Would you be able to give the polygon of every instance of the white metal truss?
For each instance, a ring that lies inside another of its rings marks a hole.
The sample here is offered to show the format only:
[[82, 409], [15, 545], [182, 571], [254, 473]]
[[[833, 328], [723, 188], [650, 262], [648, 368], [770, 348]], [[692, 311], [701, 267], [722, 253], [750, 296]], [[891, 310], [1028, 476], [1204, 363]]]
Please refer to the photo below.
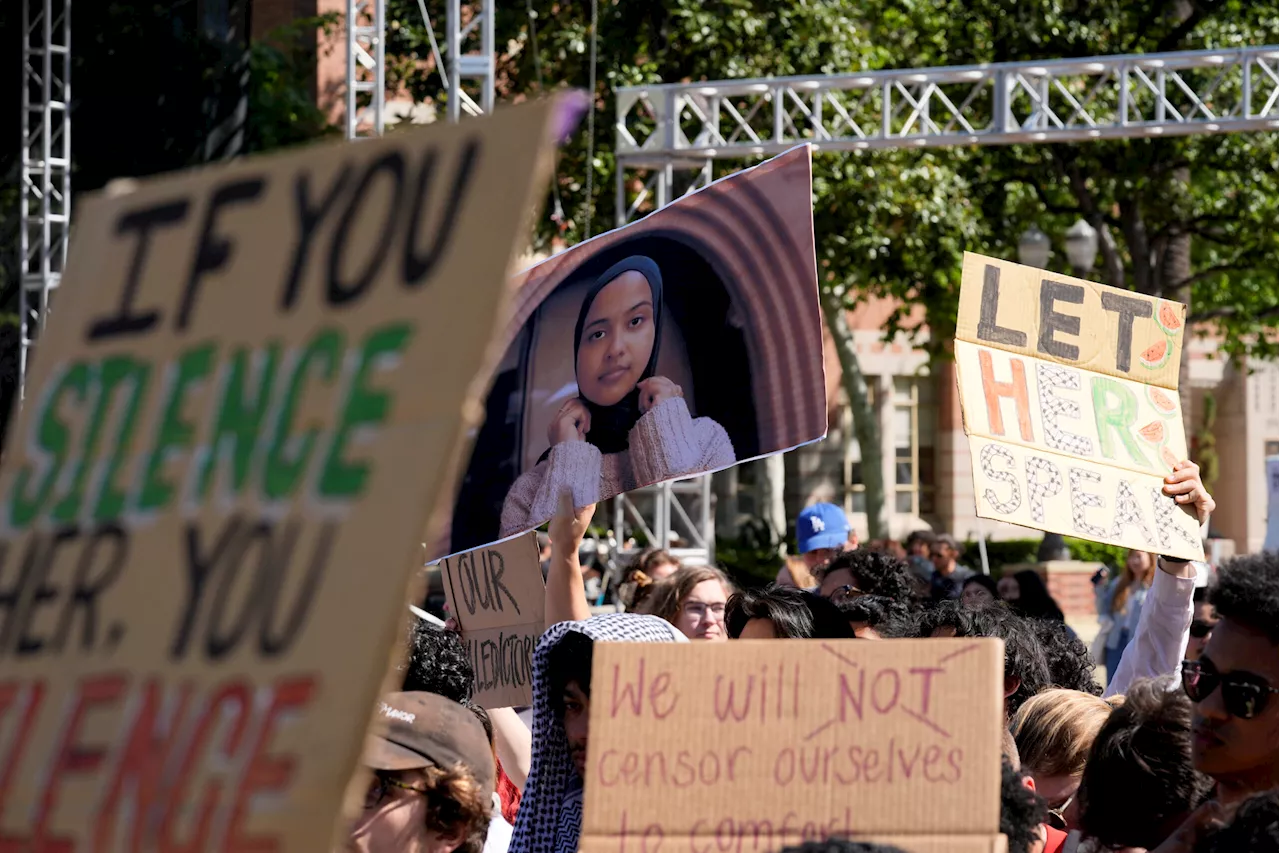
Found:
[[613, 528], [622, 556], [628, 556], [631, 550], [624, 546], [628, 539], [641, 537], [651, 545], [668, 550], [679, 559], [697, 563], [707, 563], [714, 553], [714, 519], [710, 476], [702, 476], [640, 489], [620, 495], [613, 500]]
[[[667, 84], [617, 89], [616, 135], [616, 224], [621, 225], [711, 183], [716, 160], [749, 160], [770, 156], [807, 141], [823, 152], [888, 148], [1061, 142], [1267, 130], [1276, 128], [1280, 114], [1280, 47], [1272, 45], [1220, 51], [1201, 51], [777, 78]], [[656, 487], [623, 495], [615, 512], [618, 526], [627, 517], [654, 542], [665, 544], [672, 517], [688, 520], [678, 494]], [[706, 543], [708, 556], [714, 553], [713, 513], [702, 513], [703, 529], [692, 540]], [[679, 484], [687, 494], [701, 488], [703, 507], [710, 507], [710, 475]]]
[[712, 161], [770, 156], [807, 141], [823, 151], [1077, 141], [1268, 130], [1276, 128], [1280, 117], [1280, 46], [1272, 45], [1217, 51], [1197, 51], [763, 79], [729, 80], [619, 88], [614, 141], [618, 158], [616, 219], [622, 225], [642, 210], [656, 208], [710, 181]]
[[[483, 0], [463, 6], [461, 0], [446, 0], [446, 44], [445, 53], [448, 70], [448, 93], [447, 108], [449, 121], [457, 121], [463, 111], [471, 115], [489, 114], [493, 112], [495, 97], [495, 67], [494, 0]], [[462, 87], [464, 82], [478, 85], [479, 102]]]
[[19, 388], [25, 378], [30, 347], [47, 320], [50, 301], [60, 282], [66, 258], [71, 201], [70, 172], [70, 0], [21, 0], [23, 36], [22, 52], [21, 187], [19, 235]]
[[385, 125], [385, 0], [347, 0], [346, 33], [347, 46], [346, 91], [346, 135], [348, 139], [382, 135]]

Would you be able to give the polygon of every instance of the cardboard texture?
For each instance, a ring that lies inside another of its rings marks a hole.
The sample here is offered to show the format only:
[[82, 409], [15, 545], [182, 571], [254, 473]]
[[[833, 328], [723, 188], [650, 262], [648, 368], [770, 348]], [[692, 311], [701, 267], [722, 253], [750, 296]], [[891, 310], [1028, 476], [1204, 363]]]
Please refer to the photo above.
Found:
[[485, 709], [532, 705], [532, 655], [538, 639], [545, 627], [545, 585], [538, 554], [536, 534], [531, 532], [506, 541], [441, 560], [440, 566], [450, 611], [462, 630], [475, 673], [475, 700]]
[[[623, 848], [640, 853], [723, 853], [756, 853], [793, 846], [812, 839], [802, 835], [780, 836], [762, 831], [758, 836], [751, 834], [728, 840], [720, 847], [715, 838], [684, 837], [670, 841], [655, 834], [646, 842], [637, 843], [633, 839], [624, 847], [617, 838], [596, 837], [584, 838], [579, 846], [579, 853], [616, 853]], [[896, 846], [907, 853], [1009, 853], [1006, 836], [985, 834], [969, 836], [951, 834], [935, 836], [913, 835], [853, 835], [852, 840]]]
[[919, 847], [903, 844], [908, 850], [935, 850], [938, 837], [968, 839], [974, 851], [998, 848], [1003, 652], [1000, 640], [866, 641], [754, 641], [687, 645], [599, 644], [593, 659], [591, 721], [581, 849], [585, 850], [656, 851], [752, 850], [767, 853], [801, 840], [819, 840], [830, 835], [922, 837]]
[[475, 377], [491, 367], [490, 340], [503, 305], [511, 262], [547, 172], [553, 103], [542, 102], [456, 126], [441, 125], [354, 144], [321, 146], [140, 183], [131, 194], [92, 198], [81, 206], [67, 273], [32, 367], [27, 400], [12, 430], [0, 476], [0, 577], [17, 595], [0, 632], [0, 834], [14, 849], [256, 849], [314, 853], [344, 836], [343, 793], [365, 780], [353, 773], [396, 636], [424, 520], [438, 500], [449, 501]]
[[978, 516], [1186, 559], [1204, 559], [1197, 518], [1161, 491], [1164, 476], [1189, 455], [1177, 386], [1185, 319], [1184, 305], [966, 252], [955, 346], [959, 392], [965, 429], [970, 439]]
[[808, 146], [804, 146], [724, 178], [633, 223], [563, 251], [517, 276], [515, 310], [501, 339], [505, 354], [488, 390], [485, 426], [478, 432], [447, 528], [427, 531], [432, 559], [471, 549], [534, 528], [551, 519], [561, 490], [570, 489], [579, 508], [646, 485], [716, 470], [820, 439], [827, 430], [827, 408], [812, 218], [811, 164]]

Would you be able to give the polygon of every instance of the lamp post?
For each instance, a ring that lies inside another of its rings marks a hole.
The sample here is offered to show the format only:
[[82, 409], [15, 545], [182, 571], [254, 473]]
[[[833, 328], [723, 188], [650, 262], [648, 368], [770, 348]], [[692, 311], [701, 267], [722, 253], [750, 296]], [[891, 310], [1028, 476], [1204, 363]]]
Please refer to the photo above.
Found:
[[1098, 251], [1098, 232], [1083, 219], [1078, 219], [1065, 234], [1064, 239], [1065, 247], [1068, 260], [1076, 276], [1082, 278], [1086, 277], [1093, 267]]
[[1051, 239], [1042, 231], [1033, 225], [1021, 234], [1018, 241], [1017, 249], [1019, 262], [1025, 265], [1045, 269], [1052, 254]]

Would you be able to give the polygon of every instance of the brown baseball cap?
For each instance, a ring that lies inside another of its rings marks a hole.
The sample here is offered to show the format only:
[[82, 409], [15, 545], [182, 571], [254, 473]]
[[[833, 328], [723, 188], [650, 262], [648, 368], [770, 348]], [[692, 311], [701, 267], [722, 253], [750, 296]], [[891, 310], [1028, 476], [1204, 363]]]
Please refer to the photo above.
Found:
[[435, 694], [424, 692], [400, 692], [386, 695], [379, 701], [371, 730], [366, 739], [363, 762], [368, 767], [381, 770], [406, 770], [432, 766], [448, 768], [461, 763], [490, 795], [494, 789], [496, 770], [494, 756], [481, 723], [466, 707]]

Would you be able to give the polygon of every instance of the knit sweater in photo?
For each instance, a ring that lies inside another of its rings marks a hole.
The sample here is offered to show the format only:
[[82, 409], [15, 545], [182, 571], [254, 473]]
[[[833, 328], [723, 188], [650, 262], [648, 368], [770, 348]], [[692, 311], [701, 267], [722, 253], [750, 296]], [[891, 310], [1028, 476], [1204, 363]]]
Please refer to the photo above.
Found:
[[627, 451], [604, 455], [593, 444], [575, 439], [552, 446], [548, 457], [516, 480], [504, 501], [500, 535], [506, 537], [537, 526], [549, 520], [555, 512], [559, 494], [566, 488], [572, 492], [575, 507], [587, 506], [620, 493], [665, 480], [729, 466], [737, 460], [726, 430], [711, 418], [692, 418], [684, 398], [675, 397], [665, 400], [643, 415], [629, 432]]

